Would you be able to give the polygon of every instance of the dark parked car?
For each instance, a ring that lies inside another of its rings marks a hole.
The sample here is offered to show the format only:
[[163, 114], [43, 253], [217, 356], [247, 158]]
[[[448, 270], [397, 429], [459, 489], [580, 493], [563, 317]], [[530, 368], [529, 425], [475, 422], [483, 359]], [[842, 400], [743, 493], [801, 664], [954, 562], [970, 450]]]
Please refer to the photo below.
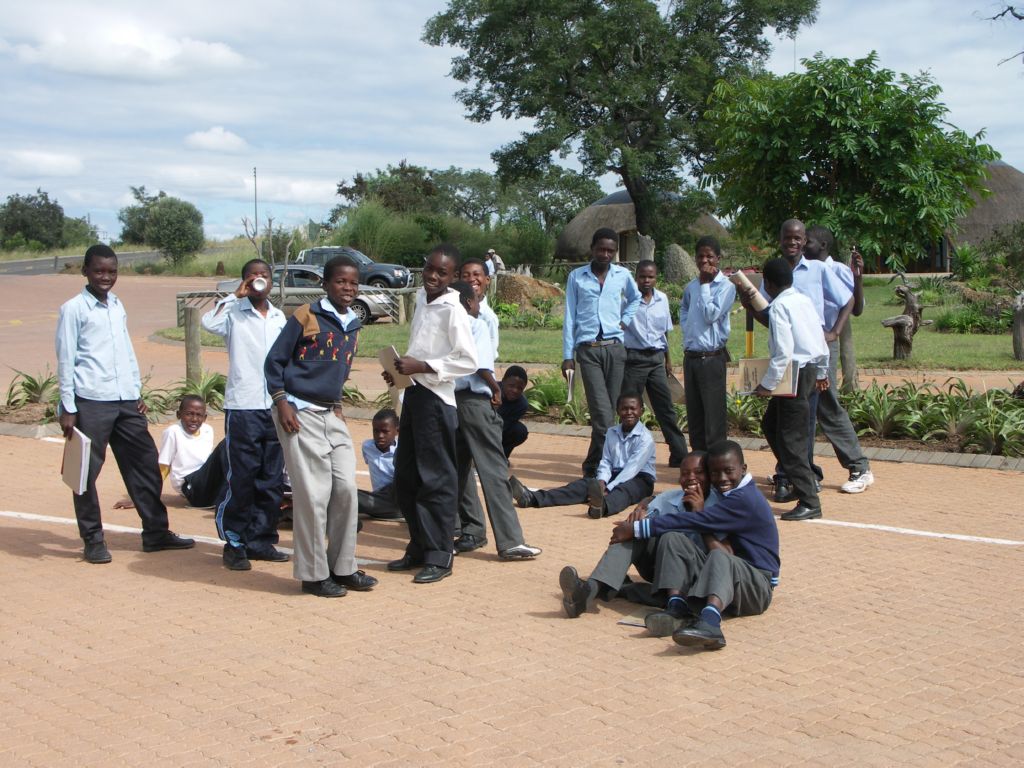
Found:
[[[287, 271], [281, 266], [275, 267], [273, 271], [274, 292], [280, 286], [283, 272], [284, 276], [285, 295], [282, 310], [289, 316], [300, 306], [310, 301], [312, 295], [322, 294], [323, 267], [291, 264], [287, 266]], [[363, 324], [370, 324], [381, 318], [389, 316], [389, 307], [394, 297], [382, 291], [367, 290], [368, 286], [360, 285], [360, 292], [350, 307]], [[235, 291], [241, 281], [236, 278], [217, 282], [217, 290], [224, 293]]]
[[359, 283], [381, 288], [403, 288], [410, 285], [410, 273], [407, 268], [399, 265], [377, 263], [361, 252], [353, 248], [342, 246], [320, 246], [302, 250], [296, 259], [297, 263], [318, 266], [322, 266], [329, 260], [337, 256], [344, 255], [354, 260], [359, 268]]

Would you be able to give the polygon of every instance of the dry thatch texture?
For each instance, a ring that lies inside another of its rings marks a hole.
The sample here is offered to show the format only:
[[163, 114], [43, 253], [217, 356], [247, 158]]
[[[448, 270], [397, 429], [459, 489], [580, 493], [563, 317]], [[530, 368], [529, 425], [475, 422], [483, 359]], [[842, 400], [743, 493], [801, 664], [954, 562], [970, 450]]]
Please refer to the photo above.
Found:
[[998, 161], [988, 165], [989, 178], [984, 184], [993, 194], [981, 200], [976, 193], [971, 194], [978, 203], [966, 215], [957, 220], [959, 231], [950, 235], [955, 244], [960, 245], [967, 243], [977, 246], [993, 235], [996, 230], [1024, 219], [1024, 173], [1002, 161]]
[[563, 290], [557, 286], [528, 276], [513, 274], [504, 274], [499, 277], [496, 292], [498, 301], [504, 303], [512, 303], [524, 308], [533, 308], [533, 299], [539, 298], [561, 301], [564, 295]]
[[[621, 235], [635, 232], [636, 226], [634, 206], [628, 193], [620, 190], [596, 202], [582, 211], [566, 226], [558, 237], [555, 254], [556, 258], [572, 261], [585, 261], [589, 259], [591, 239], [595, 231], [602, 227], [609, 227]], [[705, 213], [701, 215], [689, 229], [694, 236], [712, 235], [721, 239], [728, 235], [728, 231], [719, 221], [709, 214]]]

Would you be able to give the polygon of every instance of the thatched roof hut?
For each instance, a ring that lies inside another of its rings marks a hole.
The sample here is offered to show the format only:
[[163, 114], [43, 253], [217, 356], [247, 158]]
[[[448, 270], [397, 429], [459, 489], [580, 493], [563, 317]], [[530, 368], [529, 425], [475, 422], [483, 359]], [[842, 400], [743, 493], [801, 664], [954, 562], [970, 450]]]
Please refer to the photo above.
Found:
[[978, 247], [997, 230], [1024, 219], [1024, 173], [1002, 161], [997, 161], [988, 165], [987, 169], [989, 176], [984, 186], [992, 192], [987, 198], [980, 198], [976, 193], [972, 195], [978, 203], [965, 215], [957, 220], [958, 230], [949, 237], [957, 245], [967, 243]]
[[[591, 240], [594, 232], [601, 227], [611, 228], [620, 234], [620, 260], [627, 261], [632, 260], [638, 251], [636, 223], [634, 206], [628, 191], [620, 190], [597, 201], [582, 211], [569, 222], [558, 237], [556, 248], [556, 258], [572, 261], [585, 261], [589, 259]], [[724, 226], [709, 214], [704, 213], [689, 229], [697, 235], [709, 234], [721, 238], [728, 234]]]

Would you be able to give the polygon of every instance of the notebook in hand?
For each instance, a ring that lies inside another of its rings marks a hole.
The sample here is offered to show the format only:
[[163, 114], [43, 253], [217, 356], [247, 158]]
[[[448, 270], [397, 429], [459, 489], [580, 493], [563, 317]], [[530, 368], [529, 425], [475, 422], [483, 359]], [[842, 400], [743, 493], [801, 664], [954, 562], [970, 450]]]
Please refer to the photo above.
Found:
[[63, 482], [70, 487], [76, 495], [84, 494], [87, 486], [90, 460], [91, 439], [78, 429], [73, 427], [71, 436], [66, 439], [63, 454], [61, 473]]
[[[739, 395], [752, 395], [767, 372], [770, 362], [770, 358], [747, 358], [739, 360]], [[792, 361], [778, 385], [772, 392], [772, 396], [789, 397], [796, 397], [799, 380], [799, 367], [796, 361]]]
[[395, 361], [399, 358], [399, 354], [393, 345], [388, 347], [383, 348], [379, 351], [378, 358], [384, 370], [390, 374], [394, 382], [394, 386], [398, 389], [403, 389], [409, 387], [413, 382], [412, 378], [405, 374], [398, 372], [395, 366]]

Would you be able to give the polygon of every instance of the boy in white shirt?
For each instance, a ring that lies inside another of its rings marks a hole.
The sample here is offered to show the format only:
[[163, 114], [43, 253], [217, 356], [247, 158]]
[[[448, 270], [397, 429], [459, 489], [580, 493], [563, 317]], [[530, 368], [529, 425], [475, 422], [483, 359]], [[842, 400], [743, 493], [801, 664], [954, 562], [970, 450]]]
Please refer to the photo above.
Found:
[[[828, 389], [828, 349], [817, 313], [811, 300], [793, 288], [793, 270], [785, 258], [774, 258], [766, 263], [763, 274], [763, 287], [772, 300], [769, 309], [769, 349], [771, 360], [768, 370], [755, 391], [756, 396], [772, 398], [762, 420], [763, 433], [781, 467], [790, 480], [799, 503], [796, 508], [782, 514], [782, 520], [804, 520], [820, 518], [822, 513], [814, 476], [807, 453], [809, 425], [809, 397], [813, 391], [823, 392]], [[774, 396], [774, 391], [793, 361], [800, 367], [796, 397]]]
[[[455, 245], [443, 244], [434, 248], [426, 260], [422, 274], [423, 288], [417, 294], [407, 353], [396, 360], [395, 367], [399, 373], [411, 376], [413, 382], [404, 392], [400, 429], [402, 437], [395, 455], [395, 480], [399, 506], [409, 526], [410, 539], [403, 557], [387, 564], [388, 571], [404, 571], [419, 567], [414, 583], [434, 583], [450, 575], [458, 504], [455, 437], [457, 418], [454, 384], [457, 378], [477, 371], [476, 353], [468, 316], [459, 301], [459, 295], [448, 288], [458, 274], [459, 254]], [[395, 383], [386, 370], [382, 375], [389, 384]]]

